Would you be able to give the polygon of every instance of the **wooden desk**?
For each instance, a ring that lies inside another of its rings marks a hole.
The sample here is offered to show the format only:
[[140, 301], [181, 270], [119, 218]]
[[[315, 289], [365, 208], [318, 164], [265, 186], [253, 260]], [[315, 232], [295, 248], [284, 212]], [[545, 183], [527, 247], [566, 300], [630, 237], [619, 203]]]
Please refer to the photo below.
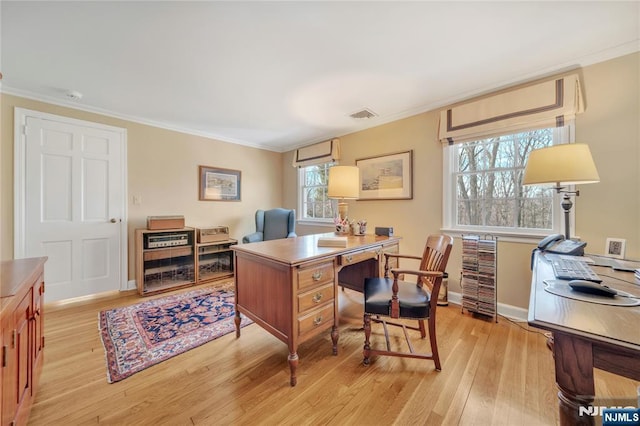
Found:
[[297, 349], [299, 344], [330, 328], [333, 346], [333, 354], [337, 355], [338, 329], [338, 298], [336, 294], [339, 285], [362, 291], [364, 278], [379, 276], [384, 252], [398, 252], [399, 238], [369, 235], [361, 236], [349, 236], [347, 248], [317, 247], [318, 237], [334, 235], [330, 233], [267, 241], [233, 246], [235, 278], [235, 312], [236, 336], [240, 338], [240, 314], [243, 314], [289, 346], [290, 385], [295, 387], [298, 361]]
[[[580, 416], [580, 407], [587, 407], [594, 402], [595, 392], [593, 368], [597, 368], [636, 380], [640, 380], [640, 306], [629, 307], [604, 305], [581, 301], [555, 295], [544, 290], [544, 279], [555, 279], [551, 265], [542, 254], [536, 252], [533, 273], [528, 318], [529, 325], [551, 331], [553, 335], [553, 348], [559, 404], [560, 425], [594, 425], [594, 417], [586, 415]], [[631, 284], [604, 276], [618, 277], [622, 280], [634, 282], [634, 273], [616, 272], [609, 268], [593, 267], [594, 271], [600, 275], [606, 285], [636, 295], [640, 295], [640, 286]]]

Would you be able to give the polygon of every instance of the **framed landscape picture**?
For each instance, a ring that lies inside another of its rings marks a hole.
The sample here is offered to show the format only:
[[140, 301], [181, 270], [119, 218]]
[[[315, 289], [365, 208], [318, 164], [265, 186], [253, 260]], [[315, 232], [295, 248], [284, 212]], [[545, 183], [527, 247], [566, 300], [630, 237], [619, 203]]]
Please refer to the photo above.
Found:
[[199, 200], [204, 201], [241, 201], [241, 172], [237, 170], [218, 168], [206, 166], [199, 166]]
[[396, 153], [373, 157], [370, 157], [356, 160], [356, 165], [360, 171], [360, 196], [358, 200], [394, 200], [413, 199], [412, 182], [413, 177], [412, 170], [412, 164], [413, 150], [409, 151]]

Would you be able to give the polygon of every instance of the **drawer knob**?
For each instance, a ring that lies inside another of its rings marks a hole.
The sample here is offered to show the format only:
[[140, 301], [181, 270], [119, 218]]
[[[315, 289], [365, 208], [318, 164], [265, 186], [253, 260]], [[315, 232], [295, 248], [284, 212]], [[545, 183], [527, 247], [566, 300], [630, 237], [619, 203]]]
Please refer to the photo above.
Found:
[[346, 258], [347, 262], [349, 262], [349, 263], [353, 260], [353, 256], [351, 255], [347, 255]]
[[313, 322], [315, 327], [321, 324], [323, 319], [322, 315], [320, 315], [316, 317]]
[[314, 303], [318, 303], [322, 300], [323, 296], [323, 295], [320, 291], [313, 296], [312, 300]]
[[314, 281], [319, 281], [322, 277], [323, 274], [322, 271], [316, 271], [313, 275], [312, 277]]

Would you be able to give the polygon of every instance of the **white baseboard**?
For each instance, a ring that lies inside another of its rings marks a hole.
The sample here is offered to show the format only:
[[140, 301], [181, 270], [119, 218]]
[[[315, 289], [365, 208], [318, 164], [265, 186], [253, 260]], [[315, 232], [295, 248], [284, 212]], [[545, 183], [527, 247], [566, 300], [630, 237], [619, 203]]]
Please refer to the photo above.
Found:
[[[528, 317], [528, 310], [508, 304], [498, 303], [497, 310], [498, 308], [498, 314], [506, 317], [515, 321], [527, 321]], [[462, 294], [455, 292], [449, 291], [447, 297], [448, 301], [454, 304], [461, 305]]]
[[122, 289], [121, 291], [135, 290], [137, 289], [137, 285], [135, 280], [128, 280], [127, 283], [126, 288]]

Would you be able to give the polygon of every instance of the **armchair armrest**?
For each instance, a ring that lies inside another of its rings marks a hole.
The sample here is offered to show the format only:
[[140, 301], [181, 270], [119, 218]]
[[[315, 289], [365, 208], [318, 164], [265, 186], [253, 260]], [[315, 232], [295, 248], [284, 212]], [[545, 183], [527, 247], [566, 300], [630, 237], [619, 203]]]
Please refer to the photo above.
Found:
[[254, 242], [263, 241], [263, 232], [254, 232], [254, 233], [244, 236], [242, 240], [243, 243], [250, 243]]
[[422, 260], [422, 257], [411, 255], [407, 255], [395, 253], [384, 253], [385, 257], [389, 258], [390, 257], [398, 258], [402, 258], [418, 260]]
[[429, 276], [432, 277], [443, 277], [445, 273], [438, 271], [433, 271], [413, 270], [407, 269], [393, 268], [389, 271], [396, 277], [402, 274], [406, 274], [415, 275], [421, 277]]
[[[406, 274], [418, 276], [420, 278], [419, 283], [420, 285], [423, 277], [443, 277], [445, 273], [438, 271], [432, 271], [416, 270], [395, 268], [390, 270], [394, 277], [392, 288], [392, 295], [390, 311], [390, 316], [393, 318], [399, 318], [399, 303], [398, 294], [399, 288], [398, 284], [399, 276]], [[432, 292], [431, 297], [437, 298], [437, 294], [434, 296]], [[439, 287], [435, 290], [439, 291]]]
[[388, 275], [390, 269], [389, 264], [389, 259], [391, 258], [402, 259], [400, 258], [416, 260], [421, 260], [422, 258], [417, 256], [411, 255], [407, 255], [395, 253], [384, 253], [385, 259], [385, 266], [384, 271], [385, 269], [384, 277], [387, 278], [389, 277], [389, 273]]

